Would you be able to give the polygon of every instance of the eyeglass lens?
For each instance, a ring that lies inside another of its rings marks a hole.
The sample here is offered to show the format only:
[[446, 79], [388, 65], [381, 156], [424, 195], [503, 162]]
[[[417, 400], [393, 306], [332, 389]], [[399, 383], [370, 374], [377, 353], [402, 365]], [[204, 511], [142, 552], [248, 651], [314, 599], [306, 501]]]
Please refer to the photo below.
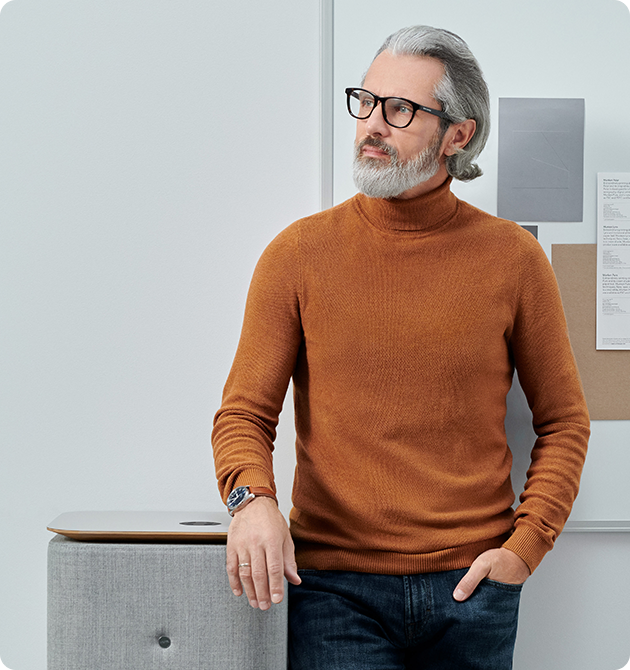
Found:
[[[390, 125], [397, 127], [404, 127], [410, 124], [414, 114], [414, 109], [407, 101], [397, 98], [390, 98], [385, 101], [384, 115], [387, 121]], [[358, 90], [349, 95], [350, 106], [350, 110], [353, 116], [360, 119], [365, 119], [370, 115], [375, 105], [375, 100], [374, 96], [367, 92]]]

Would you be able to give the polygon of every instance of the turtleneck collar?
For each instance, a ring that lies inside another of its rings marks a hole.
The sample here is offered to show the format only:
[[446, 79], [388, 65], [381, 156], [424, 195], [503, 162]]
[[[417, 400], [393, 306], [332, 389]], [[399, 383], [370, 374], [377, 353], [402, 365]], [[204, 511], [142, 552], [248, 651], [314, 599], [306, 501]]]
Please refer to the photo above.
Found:
[[430, 192], [408, 200], [400, 199], [391, 199], [371, 198], [360, 193], [355, 196], [355, 201], [361, 214], [375, 227], [392, 232], [407, 232], [426, 233], [447, 223], [456, 213], [458, 200], [449, 188], [453, 178], [449, 177], [439, 186]]

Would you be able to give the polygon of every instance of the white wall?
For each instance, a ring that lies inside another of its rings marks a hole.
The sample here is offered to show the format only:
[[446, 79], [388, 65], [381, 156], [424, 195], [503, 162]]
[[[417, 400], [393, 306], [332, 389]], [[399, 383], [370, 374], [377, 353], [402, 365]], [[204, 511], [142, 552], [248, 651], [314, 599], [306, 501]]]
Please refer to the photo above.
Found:
[[[223, 509], [216, 488], [208, 435], [237, 342], [247, 287], [258, 255], [275, 234], [295, 219], [319, 210], [319, 5], [317, 0], [216, 1], [204, 0], [12, 0], [0, 13], [0, 107], [1, 455], [0, 658], [11, 670], [40, 670], [45, 667], [46, 564], [47, 524], [61, 512], [88, 509], [184, 510]], [[286, 421], [279, 445], [281, 494], [287, 510], [292, 470], [291, 422]]]

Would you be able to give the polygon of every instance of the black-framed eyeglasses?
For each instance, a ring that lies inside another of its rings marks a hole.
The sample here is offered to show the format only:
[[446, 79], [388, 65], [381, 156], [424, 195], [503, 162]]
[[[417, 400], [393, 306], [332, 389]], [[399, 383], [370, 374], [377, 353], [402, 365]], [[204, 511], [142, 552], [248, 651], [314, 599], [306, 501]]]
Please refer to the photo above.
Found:
[[406, 99], [397, 97], [380, 97], [365, 89], [359, 88], [346, 88], [347, 105], [350, 115], [357, 119], [364, 120], [369, 117], [380, 102], [384, 120], [387, 124], [396, 128], [404, 128], [410, 125], [415, 115], [418, 110], [437, 116], [450, 122], [450, 119], [445, 112], [427, 107]]

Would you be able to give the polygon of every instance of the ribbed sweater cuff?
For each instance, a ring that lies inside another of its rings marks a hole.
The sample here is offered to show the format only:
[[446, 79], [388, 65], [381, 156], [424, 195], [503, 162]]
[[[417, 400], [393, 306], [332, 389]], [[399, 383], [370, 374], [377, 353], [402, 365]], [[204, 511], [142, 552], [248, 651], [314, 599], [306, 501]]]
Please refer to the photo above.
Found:
[[[269, 488], [275, 493], [276, 489], [275, 482], [265, 471], [253, 468], [244, 470], [236, 478], [233, 489], [239, 486], [257, 486]], [[226, 495], [229, 495], [229, 490]]]
[[553, 544], [547, 536], [538, 529], [531, 526], [521, 526], [516, 528], [511, 536], [502, 546], [510, 550], [515, 553], [526, 562], [532, 574], [540, 563], [548, 551], [552, 549]]

